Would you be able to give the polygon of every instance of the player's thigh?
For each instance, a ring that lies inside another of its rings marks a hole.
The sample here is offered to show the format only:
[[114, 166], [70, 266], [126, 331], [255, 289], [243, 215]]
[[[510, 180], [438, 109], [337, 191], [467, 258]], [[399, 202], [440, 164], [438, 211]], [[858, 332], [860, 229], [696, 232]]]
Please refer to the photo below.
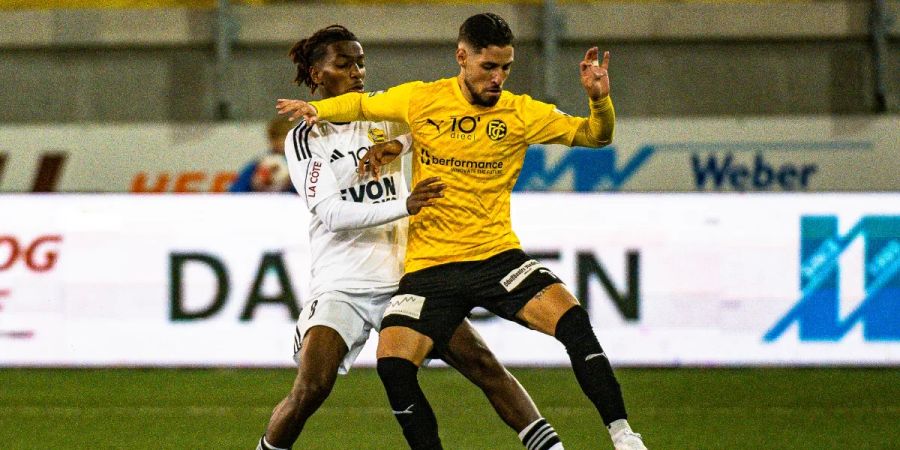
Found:
[[333, 384], [339, 369], [349, 350], [344, 338], [334, 329], [323, 325], [315, 325], [308, 329], [305, 335], [297, 357], [302, 363], [298, 365], [298, 370], [294, 385], [298, 389], [303, 389], [311, 385], [330, 388]]
[[537, 293], [517, 312], [516, 317], [531, 328], [551, 336], [555, 336], [556, 326], [563, 314], [573, 307], [580, 304], [562, 283], [555, 283], [547, 286]]
[[459, 299], [459, 291], [453, 287], [459, 284], [455, 280], [458, 276], [457, 269], [437, 266], [407, 274], [401, 279], [396, 293], [391, 299], [384, 313], [379, 334], [378, 357], [402, 357], [420, 366], [433, 347], [438, 353], [443, 353], [456, 329], [471, 309], [470, 305]]
[[[370, 335], [370, 331], [380, 319], [382, 307], [373, 302], [371, 294], [356, 294], [338, 291], [329, 291], [318, 295], [303, 308], [297, 322], [295, 338], [295, 360], [300, 366], [300, 370], [320, 370], [315, 365], [327, 363], [329, 370], [337, 349], [341, 355], [338, 373], [347, 373]], [[305, 346], [308, 341], [315, 347], [313, 351], [306, 351]], [[309, 335], [314, 330], [315, 334]]]
[[494, 256], [485, 261], [482, 270], [484, 281], [477, 283], [475, 292], [481, 295], [480, 305], [502, 318], [516, 322], [549, 335], [554, 335], [556, 322], [571, 307], [578, 304], [577, 300], [571, 295], [556, 275], [538, 261], [519, 249], [512, 249]]
[[405, 359], [412, 362], [417, 366], [421, 366], [426, 357], [434, 346], [432, 339], [426, 335], [406, 326], [391, 326], [382, 329], [379, 334], [379, 340], [376, 352], [377, 358], [393, 357]]

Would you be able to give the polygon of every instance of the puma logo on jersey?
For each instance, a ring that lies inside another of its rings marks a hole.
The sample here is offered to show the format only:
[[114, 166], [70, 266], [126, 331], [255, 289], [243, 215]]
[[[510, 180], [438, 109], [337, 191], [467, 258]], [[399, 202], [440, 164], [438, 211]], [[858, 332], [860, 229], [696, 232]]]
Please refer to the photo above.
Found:
[[439, 134], [440, 132], [440, 125], [441, 125], [443, 121], [442, 120], [437, 122], [429, 118], [425, 121], [429, 124], [435, 127], [436, 130]]

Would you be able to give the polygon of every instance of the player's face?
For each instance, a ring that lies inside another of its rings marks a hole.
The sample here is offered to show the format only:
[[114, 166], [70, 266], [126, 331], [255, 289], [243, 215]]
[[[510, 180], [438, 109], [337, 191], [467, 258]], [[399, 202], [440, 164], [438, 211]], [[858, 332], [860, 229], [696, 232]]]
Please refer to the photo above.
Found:
[[497, 103], [502, 92], [503, 85], [509, 75], [514, 58], [514, 51], [512, 46], [506, 46], [500, 47], [492, 45], [475, 53], [470, 46], [461, 46], [457, 52], [457, 58], [462, 70], [464, 83], [473, 104], [484, 106], [492, 106]]
[[328, 98], [350, 92], [362, 92], [364, 88], [364, 81], [366, 72], [364, 52], [360, 43], [356, 41], [340, 41], [328, 44], [326, 54], [313, 70], [313, 80], [316, 82], [323, 98]]

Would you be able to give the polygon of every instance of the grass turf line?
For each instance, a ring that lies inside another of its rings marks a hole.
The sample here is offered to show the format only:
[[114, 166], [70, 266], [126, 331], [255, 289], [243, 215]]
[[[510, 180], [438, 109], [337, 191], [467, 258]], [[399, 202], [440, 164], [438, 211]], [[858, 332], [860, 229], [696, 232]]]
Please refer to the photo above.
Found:
[[[1, 369], [0, 378], [0, 441], [3, 449], [253, 449], [274, 405], [285, 395], [295, 374], [292, 370], [233, 369]], [[651, 449], [897, 449], [900, 435], [900, 369], [803, 368], [770, 368], [762, 369], [617, 369], [634, 429], [642, 433]], [[349, 376], [339, 377], [331, 397], [308, 423], [295, 449], [405, 449], [400, 429], [389, 412], [385, 395], [373, 369], [354, 369]], [[438, 416], [442, 438], [446, 449], [522, 449], [514, 433], [497, 417], [480, 391], [450, 369], [427, 369], [419, 373], [422, 384]], [[569, 369], [514, 369], [516, 374], [570, 450], [612, 448], [595, 409], [582, 395]]]

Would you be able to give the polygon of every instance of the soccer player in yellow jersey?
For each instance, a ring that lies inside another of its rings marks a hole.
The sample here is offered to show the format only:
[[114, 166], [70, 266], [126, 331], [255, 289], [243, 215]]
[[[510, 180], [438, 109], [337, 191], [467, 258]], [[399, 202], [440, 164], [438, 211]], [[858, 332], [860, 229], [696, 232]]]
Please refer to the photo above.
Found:
[[[286, 450], [294, 444], [308, 420], [329, 396], [338, 374], [348, 371], [368, 337], [372, 328], [377, 329], [401, 276], [402, 238], [406, 226], [393, 221], [428, 208], [422, 205], [441, 192], [428, 182], [417, 185], [407, 197], [400, 167], [392, 167], [378, 178], [401, 186], [396, 198], [342, 197], [340, 193], [374, 181], [371, 177], [359, 178], [356, 173], [356, 153], [367, 148], [403, 148], [395, 141], [372, 145], [370, 134], [376, 129], [385, 136], [386, 124], [369, 122], [331, 123], [320, 121], [312, 130], [301, 124], [290, 134], [286, 142], [288, 162], [301, 195], [312, 216], [309, 232], [311, 241], [313, 266], [311, 282], [313, 293], [298, 320], [294, 351], [298, 367], [291, 390], [274, 408], [265, 433], [258, 441], [257, 450]], [[446, 352], [438, 355], [481, 389], [503, 421], [517, 433], [543, 419], [527, 392], [497, 360], [467, 320], [456, 329]], [[332, 24], [295, 43], [289, 55], [296, 66], [296, 83], [307, 85], [312, 93], [328, 98], [352, 91], [363, 92], [366, 73], [364, 48], [355, 35], [343, 26]], [[546, 446], [540, 450], [553, 450], [555, 431], [547, 424], [541, 428]]]
[[[377, 352], [379, 373], [398, 421], [412, 449], [441, 449], [435, 416], [418, 384], [416, 371], [432, 348], [444, 349], [457, 326], [476, 305], [503, 317], [557, 338], [566, 348], [579, 385], [598, 410], [617, 450], [646, 450], [640, 435], [633, 432], [629, 426], [621, 390], [608, 360], [597, 339], [586, 311], [553, 273], [523, 252], [510, 224], [510, 196], [529, 144], [546, 143], [598, 147], [611, 143], [615, 119], [608, 76], [609, 52], [599, 61], [597, 47], [589, 49], [580, 65], [580, 77], [589, 99], [589, 118], [570, 117], [549, 104], [502, 90], [514, 59], [513, 36], [508, 24], [496, 14], [486, 13], [469, 17], [460, 28], [456, 57], [460, 70], [458, 76], [429, 83], [411, 82], [381, 92], [348, 94], [321, 101], [278, 100], [279, 111], [308, 121], [392, 120], [409, 124], [413, 138], [413, 183], [436, 175], [447, 186], [444, 198], [410, 218], [405, 273], [383, 319]], [[374, 154], [368, 159], [373, 166], [391, 158]]]

